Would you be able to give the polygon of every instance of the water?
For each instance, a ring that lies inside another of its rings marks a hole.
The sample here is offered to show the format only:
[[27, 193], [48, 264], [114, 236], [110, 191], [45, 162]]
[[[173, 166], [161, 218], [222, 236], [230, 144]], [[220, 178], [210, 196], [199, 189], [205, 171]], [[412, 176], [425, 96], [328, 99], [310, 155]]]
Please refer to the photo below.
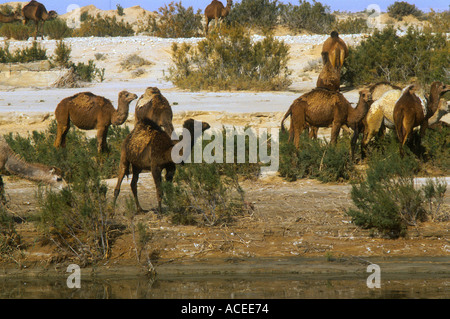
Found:
[[356, 298], [371, 299], [427, 298], [432, 299], [448, 299], [450, 295], [450, 278], [446, 277], [433, 276], [426, 278], [419, 278], [415, 276], [406, 278], [398, 277], [382, 278], [380, 289], [367, 287], [365, 275], [357, 278], [340, 278], [340, 276], [251, 276], [188, 276], [158, 277], [155, 281], [143, 276], [122, 279], [118, 278], [87, 279], [83, 280], [79, 289], [75, 288], [71, 289], [67, 287], [65, 277], [40, 279], [36, 278], [16, 279], [0, 278], [0, 299], [156, 299], [326, 299], [352, 299]]

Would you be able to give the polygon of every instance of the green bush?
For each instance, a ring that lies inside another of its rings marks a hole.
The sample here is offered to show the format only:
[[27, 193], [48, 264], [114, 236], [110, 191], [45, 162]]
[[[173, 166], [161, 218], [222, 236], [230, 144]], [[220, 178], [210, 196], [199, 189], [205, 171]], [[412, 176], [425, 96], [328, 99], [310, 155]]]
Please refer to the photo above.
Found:
[[166, 38], [182, 38], [197, 37], [202, 35], [202, 24], [203, 16], [200, 9], [195, 14], [192, 7], [186, 8], [182, 6], [181, 2], [177, 3], [172, 2], [159, 9], [159, 18], [150, 18], [148, 31], [154, 36]]
[[338, 139], [337, 145], [332, 145], [328, 142], [322, 139], [310, 139], [305, 131], [301, 136], [298, 150], [293, 144], [288, 142], [288, 133], [283, 131], [280, 135], [280, 162], [279, 171], [280, 175], [290, 181], [293, 181], [300, 178], [313, 178], [325, 182], [348, 181], [355, 175], [354, 168], [350, 153], [350, 140], [347, 136]]
[[116, 17], [102, 17], [98, 14], [96, 18], [88, 15], [82, 23], [79, 29], [73, 30], [73, 36], [78, 37], [87, 37], [91, 36], [102, 37], [108, 36], [113, 37], [124, 36], [133, 36], [135, 32], [130, 24], [122, 21], [117, 21]]
[[0, 48], [0, 63], [25, 63], [43, 60], [47, 60], [46, 49], [42, 48], [38, 42], [34, 41], [31, 46], [21, 49], [17, 49], [13, 52], [10, 52], [9, 47], [9, 43], [6, 42], [4, 46]]
[[94, 61], [93, 60], [89, 60], [87, 64], [86, 64], [82, 62], [78, 62], [77, 64], [73, 63], [70, 64], [70, 67], [72, 67], [77, 75], [79, 76], [82, 81], [87, 82], [91, 82], [96, 78], [98, 77], [101, 83], [104, 79], [104, 74], [105, 68], [101, 69], [97, 68]]
[[367, 39], [363, 41], [356, 48], [350, 47], [349, 52], [349, 57], [345, 60], [342, 75], [342, 81], [351, 85], [362, 85], [384, 81], [402, 83], [409, 83], [412, 77], [416, 79], [423, 84], [429, 84], [434, 81], [446, 81], [447, 77], [446, 73], [446, 69], [450, 63], [450, 57], [448, 53], [450, 49], [450, 42], [447, 41], [445, 34], [435, 33], [428, 31], [420, 31], [410, 27], [404, 36], [399, 36], [394, 28], [387, 28], [382, 31], [377, 30]]
[[271, 36], [267, 36], [261, 41], [253, 42], [249, 34], [241, 27], [228, 27], [222, 26], [220, 32], [211, 32], [207, 38], [194, 45], [184, 43], [180, 45], [173, 43], [172, 48], [172, 59], [174, 66], [170, 67], [168, 79], [181, 88], [195, 90], [203, 89], [210, 90], [223, 90], [232, 89], [243, 90], [247, 89], [266, 90], [279, 90], [286, 89], [291, 83], [288, 77], [290, 73], [287, 67], [289, 49], [287, 45]]
[[66, 21], [59, 18], [56, 19], [48, 21], [46, 21], [43, 26], [43, 31], [44, 35], [49, 37], [51, 39], [55, 39], [59, 40], [64, 38], [69, 37], [72, 35], [72, 29], [67, 26]]
[[278, 17], [280, 13], [280, 5], [277, 0], [243, 0], [240, 2], [235, 2], [227, 18], [226, 19], [233, 25], [239, 24], [248, 27], [261, 28], [259, 29], [267, 30], [275, 27], [277, 24]]
[[28, 23], [27, 25], [24, 25], [20, 22], [15, 22], [11, 23], [5, 23], [1, 25], [0, 30], [0, 35], [8, 39], [22, 40], [26, 40], [31, 37], [34, 36], [35, 28], [32, 24]]
[[416, 17], [422, 17], [424, 13], [420, 10], [414, 5], [408, 3], [404, 1], [396, 1], [396, 2], [389, 6], [388, 5], [387, 11], [390, 16], [397, 19], [401, 21], [403, 17], [410, 15], [412, 15]]
[[172, 222], [176, 224], [204, 224], [210, 226], [231, 222], [235, 216], [243, 213], [245, 209], [244, 194], [238, 182], [238, 176], [232, 166], [224, 166], [225, 169], [220, 172], [215, 165], [209, 164], [186, 164], [182, 166], [178, 166], [173, 183], [163, 183], [163, 203], [167, 206], [167, 210], [171, 215]]
[[336, 21], [333, 26], [332, 29], [336, 31], [340, 34], [354, 34], [365, 33], [369, 31], [368, 25], [367, 24], [367, 20], [363, 18], [359, 18], [355, 17], [357, 18], [348, 18], [344, 20]]
[[391, 132], [373, 146], [369, 160], [365, 180], [352, 185], [351, 197], [356, 207], [348, 210], [347, 214], [352, 217], [352, 221], [358, 226], [375, 230], [380, 234], [391, 238], [395, 238], [406, 235], [409, 226], [415, 226], [419, 222], [431, 217], [435, 220], [447, 220], [448, 216], [439, 212], [446, 186], [445, 182], [435, 181], [429, 179], [423, 187], [417, 187], [413, 177], [420, 171], [423, 164], [407, 149], [403, 159], [399, 153], [395, 133]]
[[71, 49], [70, 45], [66, 44], [64, 41], [60, 40], [59, 42], [58, 40], [52, 61], [54, 63], [58, 66], [66, 68], [70, 66], [70, 59]]
[[322, 3], [314, 1], [312, 5], [307, 1], [299, 0], [299, 6], [290, 4], [281, 6], [281, 24], [285, 25], [292, 30], [299, 32], [303, 30], [321, 34], [327, 34], [331, 33], [335, 18], [330, 12], [330, 8]]

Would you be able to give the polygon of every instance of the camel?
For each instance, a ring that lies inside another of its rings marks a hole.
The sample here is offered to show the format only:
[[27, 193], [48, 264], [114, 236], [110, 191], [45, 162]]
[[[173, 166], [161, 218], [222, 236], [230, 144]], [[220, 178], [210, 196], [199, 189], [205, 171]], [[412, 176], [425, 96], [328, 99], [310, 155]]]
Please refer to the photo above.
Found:
[[323, 68], [321, 72], [318, 77], [317, 84], [316, 82], [316, 87], [321, 88], [325, 88], [334, 91], [339, 91], [340, 89], [340, 70], [333, 67], [333, 66], [330, 61], [328, 61]]
[[[156, 189], [159, 213], [161, 210], [162, 193], [161, 186], [161, 175], [163, 170], [166, 169], [166, 173], [165, 177], [166, 181], [171, 182], [175, 173], [176, 165], [172, 158], [172, 150], [174, 146], [183, 141], [174, 142], [167, 133], [162, 130], [160, 126], [148, 118], [145, 118], [138, 122], [133, 130], [125, 139], [122, 146], [117, 183], [114, 192], [114, 207], [120, 191], [121, 184], [125, 175], [128, 175], [130, 164], [132, 168], [132, 180], [130, 185], [132, 190], [138, 212], [144, 212], [138, 200], [137, 185], [139, 174], [144, 170], [151, 170]], [[195, 140], [199, 138], [201, 134], [195, 134], [194, 127], [197, 123], [201, 128], [201, 133], [210, 128], [209, 124], [205, 122], [197, 122], [191, 119], [184, 121], [183, 127], [189, 131], [191, 135], [191, 147], [188, 151], [190, 152], [195, 143]], [[181, 154], [184, 158], [190, 154]]]
[[36, 41], [39, 30], [39, 25], [42, 20], [42, 25], [47, 21], [54, 19], [58, 17], [57, 11], [52, 10], [48, 12], [44, 5], [36, 1], [32, 0], [26, 5], [22, 9], [22, 14], [24, 18], [23, 21], [24, 25], [27, 24], [29, 20], [35, 21], [36, 29], [34, 37]]
[[412, 131], [414, 127], [420, 126], [420, 137], [423, 137], [428, 126], [428, 120], [432, 117], [439, 107], [440, 97], [447, 92], [450, 91], [450, 87], [438, 81], [431, 83], [430, 94], [424, 106], [424, 102], [414, 93], [417, 91], [417, 86], [413, 84], [404, 89], [401, 96], [396, 103], [394, 107], [393, 117], [396, 131], [400, 144], [400, 151], [403, 155], [403, 147]]
[[328, 39], [324, 43], [322, 49], [321, 56], [322, 54], [323, 65], [326, 65], [328, 61], [331, 63], [332, 67], [340, 71], [343, 65], [345, 58], [347, 58], [349, 53], [348, 48], [346, 44], [339, 36], [338, 32], [333, 31]]
[[[378, 133], [382, 133], [384, 127], [391, 129], [395, 129], [394, 122], [394, 108], [396, 103], [402, 95], [402, 88], [384, 82], [372, 86], [371, 90], [374, 96], [379, 98], [374, 98], [374, 102], [363, 121], [364, 127], [364, 137], [362, 143], [362, 149], [366, 148], [371, 139]], [[438, 109], [428, 122], [428, 126], [432, 125], [438, 122], [444, 115], [448, 113], [448, 107], [445, 100], [439, 102]], [[424, 106], [426, 97], [419, 93], [419, 98], [422, 102]]]
[[1, 13], [0, 14], [0, 23], [11, 23], [17, 21], [22, 21], [24, 18], [20, 12], [14, 12], [14, 13], [9, 15], [5, 15]]
[[[53, 187], [61, 189], [67, 185], [62, 176], [61, 170], [55, 167], [50, 167], [42, 164], [32, 163], [28, 163], [22, 159], [13, 151], [4, 138], [0, 135], [0, 171], [5, 169], [10, 173], [19, 176], [19, 177], [33, 181], [46, 183]], [[6, 201], [3, 184], [2, 176], [0, 174], [0, 202], [5, 205]]]
[[111, 101], [101, 96], [98, 96], [90, 92], [83, 92], [64, 99], [58, 104], [55, 110], [55, 115], [57, 123], [57, 135], [54, 144], [55, 148], [65, 147], [65, 138], [70, 127], [70, 122], [82, 130], [97, 130], [97, 135], [98, 153], [107, 151], [107, 145], [106, 140], [108, 129], [111, 124], [116, 125], [120, 125], [124, 123], [128, 117], [129, 105], [133, 100], [137, 99], [137, 95], [126, 91], [120, 91], [118, 99], [118, 106], [117, 111], [113, 106]]
[[339, 133], [342, 126], [346, 125], [354, 131], [351, 141], [351, 152], [353, 157], [355, 145], [361, 128], [361, 122], [367, 113], [372, 102], [369, 90], [361, 90], [359, 100], [355, 109], [351, 105], [341, 93], [321, 88], [316, 88], [311, 91], [296, 99], [290, 107], [283, 119], [281, 123], [282, 130], [284, 130], [283, 122], [289, 116], [291, 116], [291, 120], [289, 142], [293, 141], [295, 146], [299, 148], [300, 135], [304, 129], [306, 124], [312, 127], [327, 127], [332, 126], [331, 137], [331, 143], [336, 144]]
[[170, 105], [167, 99], [163, 96], [158, 88], [154, 87], [148, 87], [143, 95], [139, 99], [136, 104], [135, 113], [136, 122], [145, 118], [152, 120], [157, 124], [163, 128], [165, 132], [167, 132], [170, 137], [174, 129], [172, 122], [173, 117], [173, 113]]
[[208, 28], [210, 21], [214, 19], [215, 21], [215, 27], [217, 27], [218, 22], [220, 23], [222, 19], [226, 17], [230, 13], [231, 7], [233, 3], [232, 0], [227, 0], [227, 4], [226, 8], [221, 2], [217, 0], [213, 0], [205, 9], [204, 13], [205, 15], [205, 23], [206, 21], [205, 30], [205, 36], [208, 35]]
[[439, 123], [442, 117], [449, 113], [450, 113], [450, 107], [449, 103], [445, 99], [441, 99], [437, 110], [433, 116], [428, 120], [428, 127], [430, 127], [435, 125]]

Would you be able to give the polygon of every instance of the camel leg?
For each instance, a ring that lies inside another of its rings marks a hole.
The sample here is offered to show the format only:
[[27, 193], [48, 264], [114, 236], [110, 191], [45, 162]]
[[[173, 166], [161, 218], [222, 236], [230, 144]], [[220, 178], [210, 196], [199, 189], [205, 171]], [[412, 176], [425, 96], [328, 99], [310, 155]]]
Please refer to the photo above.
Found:
[[356, 144], [359, 136], [360, 130], [359, 126], [357, 125], [353, 134], [351, 141], [351, 155], [352, 161], [354, 160], [354, 156], [355, 152]]
[[5, 193], [3, 180], [1, 175], [0, 177], [0, 204], [1, 204], [5, 205], [6, 203], [6, 198]]
[[107, 139], [108, 127], [109, 126], [97, 129], [97, 137], [98, 149], [98, 153], [105, 152], [107, 152], [108, 149], [107, 144]]
[[55, 148], [66, 147], [66, 136], [70, 128], [69, 122], [68, 119], [66, 123], [66, 121], [57, 123], [57, 135], [55, 140], [54, 145]]
[[165, 178], [166, 182], [172, 182], [173, 180], [174, 175], [176, 171], [176, 167], [174, 163], [172, 163], [166, 166], [166, 173]]
[[161, 174], [162, 172], [160, 168], [156, 166], [153, 166], [151, 170], [157, 192], [158, 210], [160, 214], [162, 212], [161, 207], [162, 209], [161, 201], [162, 203], [162, 199], [161, 180], [162, 182]]
[[133, 173], [132, 180], [130, 184], [135, 201], [138, 213], [145, 212], [140, 205], [138, 198], [137, 189], [137, 185], [139, 177], [139, 175], [142, 170], [139, 168], [133, 165], [132, 164]]
[[336, 144], [340, 131], [342, 125], [341, 123], [333, 122], [332, 126], [331, 135], [331, 144]]
[[206, 24], [205, 27], [205, 36], [209, 35], [208, 34], [208, 30], [209, 24], [210, 21], [208, 17], [205, 17]]
[[118, 178], [116, 186], [114, 192], [114, 196], [113, 205], [115, 208], [117, 197], [119, 196], [122, 180], [123, 182], [124, 177], [127, 173], [129, 166], [130, 165], [128, 161], [122, 159], [122, 156], [121, 159], [119, 166]]

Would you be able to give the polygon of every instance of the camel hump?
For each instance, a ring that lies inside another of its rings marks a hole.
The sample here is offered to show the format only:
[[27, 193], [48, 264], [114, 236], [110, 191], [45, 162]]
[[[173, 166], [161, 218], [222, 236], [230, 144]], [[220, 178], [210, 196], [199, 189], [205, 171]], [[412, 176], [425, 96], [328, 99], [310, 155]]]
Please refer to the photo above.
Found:
[[111, 102], [104, 97], [98, 96], [90, 92], [83, 92], [77, 94], [70, 98], [71, 102], [77, 106], [77, 107], [85, 109], [90, 109], [95, 108], [95, 107], [100, 105], [100, 103], [105, 104], [109, 102]]

